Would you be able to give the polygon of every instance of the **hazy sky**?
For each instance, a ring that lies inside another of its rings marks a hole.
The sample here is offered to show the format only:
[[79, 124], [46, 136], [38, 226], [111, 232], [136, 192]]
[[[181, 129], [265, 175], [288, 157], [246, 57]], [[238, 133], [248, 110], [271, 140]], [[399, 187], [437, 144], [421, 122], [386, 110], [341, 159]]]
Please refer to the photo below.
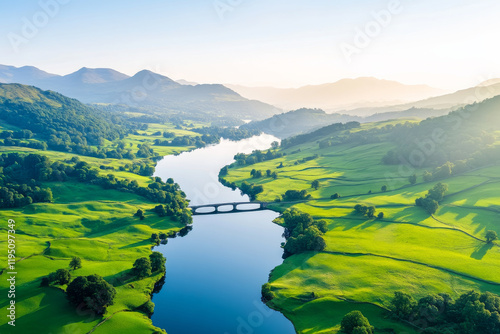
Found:
[[[383, 0], [186, 0], [182, 1], [162, 0], [66, 0], [14, 1], [0, 0], [0, 64], [19, 66], [32, 65], [53, 73], [67, 74], [83, 67], [110, 67], [130, 75], [142, 69], [149, 69], [176, 79], [184, 79], [204, 83], [231, 83], [288, 87], [331, 82], [347, 77], [371, 76], [409, 83], [424, 83], [443, 88], [462, 88], [500, 75], [500, 47], [498, 43], [500, 0]], [[381, 15], [377, 24], [373, 13], [390, 13], [389, 8], [394, 13]], [[358, 32], [368, 30], [369, 36], [363, 36]]]

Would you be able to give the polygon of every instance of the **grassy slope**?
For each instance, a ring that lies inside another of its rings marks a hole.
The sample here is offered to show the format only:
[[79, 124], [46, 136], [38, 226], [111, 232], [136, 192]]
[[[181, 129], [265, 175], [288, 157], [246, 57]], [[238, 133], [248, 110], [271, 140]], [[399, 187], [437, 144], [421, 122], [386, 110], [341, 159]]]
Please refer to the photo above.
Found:
[[[94, 331], [94, 333], [151, 333], [158, 329], [153, 326], [147, 316], [135, 309], [148, 300], [155, 282], [161, 278], [160, 274], [138, 281], [129, 277], [128, 272], [136, 258], [151, 254], [150, 234], [154, 232], [178, 230], [183, 226], [166, 218], [160, 218], [155, 214], [147, 211], [145, 220], [141, 221], [131, 216], [138, 208], [149, 209], [155, 205], [136, 195], [74, 182], [56, 183], [45, 183], [53, 190], [54, 203], [39, 203], [16, 209], [0, 210], [0, 218], [4, 224], [0, 228], [6, 236], [6, 220], [15, 218], [17, 233], [17, 253], [16, 312], [17, 318], [15, 330], [7, 324], [7, 317], [0, 318], [0, 333], [87, 333], [107, 317], [111, 317]], [[69, 268], [69, 262], [72, 256], [81, 256], [84, 267], [73, 272], [72, 276], [99, 274], [115, 286], [117, 293], [114, 304], [110, 307], [103, 318], [78, 311], [67, 302], [63, 291], [66, 287], [39, 288], [41, 278], [60, 268]], [[153, 125], [139, 136], [128, 136], [124, 141], [128, 147], [131, 143], [136, 151], [137, 144], [150, 142], [161, 136], [150, 136], [157, 131], [169, 131], [181, 135], [198, 136], [194, 133], [186, 130], [175, 129], [170, 125]], [[0, 152], [34, 152], [45, 155], [54, 160], [72, 159], [73, 154], [50, 151], [37, 151], [32, 149], [15, 147], [0, 147]], [[100, 159], [78, 156], [97, 168], [102, 165], [117, 167], [133, 162], [129, 160]], [[135, 179], [142, 185], [148, 184], [151, 178], [120, 171], [100, 170], [101, 174], [113, 174], [119, 178]], [[165, 155], [185, 151], [191, 147], [162, 147], [152, 146], [156, 152]], [[0, 275], [0, 295], [7, 296], [6, 272]], [[0, 242], [0, 248], [6, 252], [7, 244], [5, 237]], [[7, 263], [5, 257], [0, 257], [0, 268], [5, 268]], [[5, 309], [9, 300], [2, 297], [0, 308]], [[2, 129], [15, 129], [0, 123]]]
[[[299, 333], [329, 333], [338, 331], [341, 318], [352, 309], [361, 309], [378, 329], [389, 327], [395, 328], [398, 333], [411, 332], [411, 328], [384, 319], [380, 309], [374, 306], [354, 304], [346, 301], [369, 302], [386, 308], [395, 291], [409, 292], [417, 298], [429, 293], [445, 292], [455, 296], [471, 289], [500, 293], [500, 280], [498, 275], [500, 266], [500, 247], [487, 245], [483, 242], [485, 230], [496, 230], [500, 235], [500, 226], [496, 223], [500, 209], [500, 196], [497, 191], [500, 180], [500, 166], [484, 168], [445, 180], [450, 189], [440, 209], [433, 218], [414, 205], [414, 199], [422, 195], [437, 182], [423, 183], [420, 177], [416, 185], [410, 186], [406, 176], [398, 172], [398, 167], [381, 165], [381, 157], [392, 147], [385, 143], [368, 144], [358, 146], [344, 145], [323, 149], [315, 142], [288, 149], [285, 157], [245, 167], [231, 166], [226, 180], [240, 184], [243, 180], [264, 185], [264, 192], [258, 196], [259, 200], [272, 201], [289, 189], [299, 190], [307, 189], [314, 200], [294, 205], [299, 209], [327, 220], [330, 229], [325, 236], [327, 248], [323, 253], [307, 253], [290, 257], [272, 273], [270, 281], [278, 297], [272, 303], [294, 322]], [[358, 203], [374, 205], [385, 214], [384, 220], [374, 220], [354, 214], [352, 207]], [[251, 179], [250, 172], [253, 168], [264, 171], [270, 169], [279, 173], [278, 179], [267, 178]], [[319, 154], [317, 159], [295, 165], [296, 161]], [[311, 181], [319, 179], [321, 187], [317, 190], [311, 189]], [[343, 197], [334, 201], [328, 198], [337, 191]], [[283, 210], [290, 205], [272, 204], [276, 210]], [[388, 185], [389, 191], [381, 193], [382, 185]], [[311, 291], [315, 293], [318, 299], [309, 299]], [[276, 169], [282, 161], [285, 168]], [[299, 148], [300, 152], [289, 154]], [[419, 176], [423, 170], [416, 170]]]

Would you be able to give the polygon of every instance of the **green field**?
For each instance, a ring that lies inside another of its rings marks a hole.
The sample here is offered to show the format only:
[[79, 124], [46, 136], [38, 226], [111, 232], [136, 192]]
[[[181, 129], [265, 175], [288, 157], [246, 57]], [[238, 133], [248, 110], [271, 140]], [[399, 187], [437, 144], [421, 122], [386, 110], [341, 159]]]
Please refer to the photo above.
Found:
[[[154, 285], [163, 274], [158, 274], [139, 280], [129, 274], [136, 258], [150, 255], [153, 243], [149, 239], [152, 233], [178, 231], [184, 226], [166, 217], [162, 218], [150, 211], [156, 204], [134, 194], [104, 189], [100, 187], [73, 181], [63, 182], [44, 182], [44, 186], [51, 188], [54, 199], [52, 203], [35, 203], [21, 208], [0, 210], [1, 228], [7, 236], [7, 220], [14, 219], [16, 223], [16, 269], [18, 273], [16, 284], [16, 328], [7, 324], [8, 318], [4, 316], [0, 319], [0, 333], [53, 333], [70, 334], [99, 333], [153, 333], [162, 330], [153, 326], [148, 316], [138, 308], [149, 300]], [[86, 311], [78, 310], [67, 301], [64, 291], [67, 286], [40, 287], [41, 278], [61, 268], [69, 269], [69, 262], [74, 255], [82, 258], [83, 267], [72, 272], [72, 277], [98, 274], [114, 286], [117, 292], [114, 303], [102, 317]], [[184, 129], [178, 129], [170, 124], [153, 124], [145, 131], [140, 131], [140, 135], [130, 135], [122, 141], [135, 152], [138, 144], [148, 143], [160, 155], [176, 154], [194, 147], [167, 147], [153, 146], [152, 142], [162, 136], [151, 136], [156, 131], [169, 131], [178, 135], [199, 136], [195, 133]], [[137, 180], [142, 187], [150, 183], [152, 178], [118, 170], [121, 166], [142, 160], [112, 159], [101, 159], [78, 155], [79, 160], [87, 162], [102, 175], [112, 174], [119, 179]], [[54, 161], [67, 161], [77, 155], [71, 153], [36, 150], [22, 147], [0, 146], [0, 153], [21, 152], [42, 154]], [[0, 277], [0, 294], [7, 297], [7, 260], [4, 255], [0, 260], [0, 268], [4, 269]], [[132, 215], [140, 208], [145, 210], [146, 219], [140, 220]], [[2, 297], [0, 307], [6, 311], [9, 300]], [[6, 237], [0, 240], [1, 249], [7, 252]], [[0, 124], [2, 130], [18, 130], [5, 124]], [[116, 143], [106, 142], [107, 147], [114, 147]], [[101, 165], [114, 169], [101, 169]]]
[[[309, 252], [291, 256], [273, 271], [269, 281], [277, 297], [269, 303], [292, 320], [299, 333], [337, 333], [342, 317], [351, 310], [361, 310], [378, 331], [391, 327], [398, 333], [413, 333], [415, 329], [388, 319], [385, 311], [395, 291], [404, 291], [417, 299], [431, 293], [447, 293], [454, 297], [472, 289], [500, 294], [500, 247], [496, 244], [485, 244], [485, 231], [493, 230], [500, 234], [498, 219], [500, 211], [500, 166], [490, 166], [445, 179], [449, 189], [437, 213], [432, 217], [421, 208], [415, 206], [415, 199], [424, 195], [437, 182], [423, 182], [423, 168], [411, 171], [419, 176], [416, 185], [409, 184], [408, 174], [401, 173], [398, 166], [382, 165], [381, 158], [393, 146], [386, 142], [359, 145], [341, 144], [321, 149], [316, 141], [280, 150], [287, 154], [280, 158], [245, 166], [233, 164], [224, 178], [239, 185], [243, 181], [263, 185], [264, 192], [257, 196], [257, 200], [273, 202], [288, 190], [307, 190], [312, 199], [292, 205], [300, 210], [327, 221], [329, 229], [324, 237], [328, 247], [322, 252]], [[384, 212], [384, 219], [371, 219], [356, 214], [353, 209], [357, 203], [376, 206], [378, 212]], [[274, 210], [283, 211], [293, 204], [270, 203]], [[262, 170], [264, 178], [252, 178], [251, 169]], [[265, 176], [266, 169], [279, 174], [277, 179]], [[321, 186], [316, 190], [310, 187], [313, 180], [319, 180]], [[338, 192], [342, 198], [332, 200], [330, 196]], [[302, 162], [303, 158], [314, 157], [311, 161]], [[385, 185], [389, 188], [384, 192], [380, 189]]]

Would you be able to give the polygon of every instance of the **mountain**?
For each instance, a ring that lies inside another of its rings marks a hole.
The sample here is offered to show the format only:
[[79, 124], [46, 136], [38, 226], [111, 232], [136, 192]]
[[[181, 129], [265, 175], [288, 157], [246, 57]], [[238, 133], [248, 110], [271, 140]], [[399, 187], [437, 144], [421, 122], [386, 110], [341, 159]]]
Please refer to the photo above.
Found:
[[111, 69], [102, 68], [98, 69], [83, 68], [73, 73], [63, 76], [53, 75], [31, 67], [30, 68], [34, 76], [30, 76], [25, 68], [17, 68], [3, 65], [0, 69], [0, 80], [6, 83], [18, 83], [32, 85], [45, 90], [52, 90], [87, 103], [119, 104], [144, 110], [165, 113], [183, 113], [189, 115], [204, 115], [228, 117], [239, 119], [264, 119], [282, 111], [276, 107], [257, 101], [248, 100], [232, 90], [222, 85], [182, 85], [167, 77], [147, 70], [141, 71], [131, 77]]
[[329, 124], [338, 123], [344, 123], [352, 121], [362, 121], [361, 117], [335, 113], [336, 114], [328, 114], [324, 111], [320, 109], [311, 109], [304, 108], [300, 109], [272, 116], [273, 117], [260, 121], [254, 121], [243, 125], [239, 128], [250, 130], [258, 130], [275, 136], [281, 138], [286, 138], [295, 135], [309, 132]]
[[189, 85], [193, 86], [198, 85], [198, 83], [189, 81], [182, 79], [178, 80], [176, 80], [179, 84], [184, 85]]
[[242, 129], [257, 130], [274, 135], [280, 138], [287, 138], [296, 135], [309, 132], [331, 124], [338, 123], [357, 122], [364, 123], [384, 121], [394, 119], [417, 119], [422, 120], [433, 117], [436, 117], [448, 114], [452, 110], [448, 109], [414, 108], [406, 110], [378, 113], [366, 117], [337, 113], [330, 114], [320, 109], [311, 109], [303, 108], [300, 109], [276, 115], [264, 120], [250, 122], [241, 126]]
[[58, 75], [48, 73], [39, 69], [35, 67], [30, 66], [26, 66], [18, 68], [12, 66], [0, 65], [0, 83], [21, 83], [23, 82], [27, 84], [33, 85], [38, 82], [44, 80], [55, 77], [58, 77]]
[[29, 130], [34, 134], [36, 139], [46, 141], [49, 147], [57, 150], [68, 151], [74, 150], [81, 152], [89, 149], [87, 145], [97, 145], [104, 139], [113, 140], [119, 138], [126, 133], [126, 129], [119, 125], [119, 120], [116, 116], [97, 110], [78, 101], [52, 91], [44, 91], [36, 87], [18, 84], [0, 84], [0, 121], [18, 127], [23, 130]]
[[267, 87], [249, 87], [234, 85], [226, 85], [248, 99], [256, 99], [286, 109], [295, 109], [304, 107], [313, 108], [320, 108], [329, 112], [365, 107], [379, 107], [391, 105], [402, 104], [406, 102], [421, 100], [432, 96], [436, 96], [444, 93], [445, 91], [424, 85], [405, 85], [395, 81], [384, 80], [368, 77], [353, 79], [345, 79], [332, 83], [317, 85], [306, 86], [294, 89], [283, 89]]

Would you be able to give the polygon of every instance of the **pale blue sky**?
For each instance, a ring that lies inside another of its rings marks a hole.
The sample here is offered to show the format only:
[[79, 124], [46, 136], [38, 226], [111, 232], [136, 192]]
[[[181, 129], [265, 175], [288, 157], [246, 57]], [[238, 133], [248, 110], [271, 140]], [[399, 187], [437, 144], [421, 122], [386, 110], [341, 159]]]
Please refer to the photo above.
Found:
[[[386, 10], [393, 0], [363, 0], [355, 1], [339, 0], [191, 0], [187, 1], [157, 0], [134, 1], [128, 0], [30, 0], [16, 1], [0, 0], [0, 64], [19, 66], [32, 65], [53, 73], [66, 74], [83, 67], [110, 67], [131, 75], [142, 69], [149, 69], [176, 79], [185, 79], [200, 82], [236, 83], [250, 85], [271, 85], [285, 87], [332, 82], [345, 77], [372, 76], [409, 83], [425, 83], [444, 88], [459, 88], [475, 84], [493, 77], [500, 77], [500, 50], [497, 33], [500, 29], [500, 2], [496, 0], [467, 1], [463, 0], [400, 0], [402, 11], [391, 16], [390, 23], [378, 31], [374, 30], [368, 47], [358, 47], [354, 44], [357, 28], [364, 29], [374, 20], [371, 13]], [[52, 3], [60, 1], [58, 12], [45, 23], [41, 3]], [[38, 21], [39, 31], [31, 35], [23, 34], [24, 19], [34, 23], [33, 15]], [[341, 45], [354, 45], [358, 49], [349, 62], [341, 50]], [[220, 15], [215, 8], [216, 3], [232, 8]], [[12, 38], [18, 42], [17, 52], [11, 43]]]

